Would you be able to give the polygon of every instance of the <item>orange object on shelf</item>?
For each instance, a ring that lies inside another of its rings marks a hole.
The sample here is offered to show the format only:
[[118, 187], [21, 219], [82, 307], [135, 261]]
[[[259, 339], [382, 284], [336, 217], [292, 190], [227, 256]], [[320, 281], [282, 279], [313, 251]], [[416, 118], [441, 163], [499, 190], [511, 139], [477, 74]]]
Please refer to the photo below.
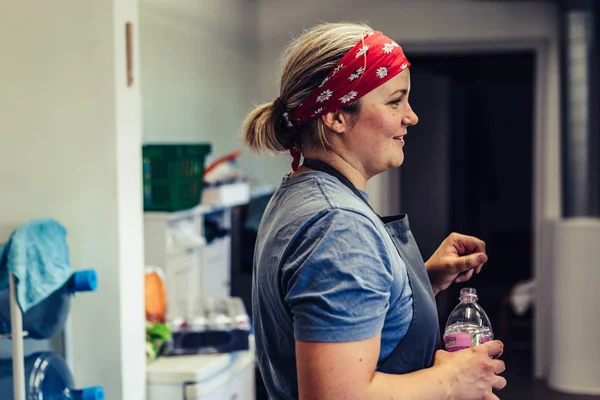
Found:
[[145, 313], [147, 321], [164, 323], [166, 319], [166, 307], [167, 309], [166, 291], [164, 281], [164, 273], [157, 267], [146, 267], [145, 280]]
[[221, 164], [235, 160], [242, 154], [241, 150], [236, 150], [234, 151], [229, 153], [224, 155], [225, 156], [220, 157], [211, 163], [207, 166], [206, 166], [204, 174], [205, 176]]

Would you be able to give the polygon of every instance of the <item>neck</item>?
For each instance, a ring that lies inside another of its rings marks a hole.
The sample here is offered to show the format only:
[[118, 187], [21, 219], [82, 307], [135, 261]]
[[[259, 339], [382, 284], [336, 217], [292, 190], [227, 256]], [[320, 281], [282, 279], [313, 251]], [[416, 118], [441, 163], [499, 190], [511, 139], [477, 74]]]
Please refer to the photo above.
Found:
[[[306, 157], [311, 159], [323, 161], [336, 170], [352, 183], [358, 190], [366, 191], [366, 185], [367, 179], [359, 169], [355, 167], [343, 157], [332, 151], [320, 153], [314, 153], [306, 154]], [[300, 167], [297, 172], [298, 173], [306, 172], [309, 169], [305, 167]]]

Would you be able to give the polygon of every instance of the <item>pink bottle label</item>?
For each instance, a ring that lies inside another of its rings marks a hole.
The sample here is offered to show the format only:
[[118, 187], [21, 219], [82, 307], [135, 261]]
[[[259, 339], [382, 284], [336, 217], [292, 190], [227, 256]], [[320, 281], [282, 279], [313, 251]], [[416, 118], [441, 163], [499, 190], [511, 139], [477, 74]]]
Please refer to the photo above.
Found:
[[445, 347], [447, 352], [452, 352], [476, 346], [482, 344], [491, 340], [490, 336], [485, 334], [458, 333], [445, 336], [444, 341]]
[[447, 335], [444, 339], [445, 347], [448, 352], [452, 352], [467, 348], [473, 347], [471, 338], [471, 334], [467, 333], [456, 333], [458, 334]]

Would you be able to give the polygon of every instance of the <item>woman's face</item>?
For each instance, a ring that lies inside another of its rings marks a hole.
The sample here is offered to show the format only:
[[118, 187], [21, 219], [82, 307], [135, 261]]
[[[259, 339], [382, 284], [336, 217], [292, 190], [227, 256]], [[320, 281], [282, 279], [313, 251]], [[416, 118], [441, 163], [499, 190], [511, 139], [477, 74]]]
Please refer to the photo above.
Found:
[[407, 127], [417, 124], [418, 118], [410, 106], [408, 100], [410, 89], [410, 73], [407, 69], [362, 97], [362, 107], [356, 123], [347, 127], [344, 136], [345, 147], [352, 159], [355, 168], [361, 168], [366, 180], [391, 168], [398, 167], [403, 163], [404, 157], [403, 149], [405, 145], [404, 137], [407, 133]]

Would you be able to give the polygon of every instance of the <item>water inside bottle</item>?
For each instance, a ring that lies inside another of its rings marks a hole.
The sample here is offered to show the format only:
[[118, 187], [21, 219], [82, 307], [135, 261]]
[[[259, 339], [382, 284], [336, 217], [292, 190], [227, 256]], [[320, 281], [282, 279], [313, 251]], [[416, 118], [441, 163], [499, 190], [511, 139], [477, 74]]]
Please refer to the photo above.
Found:
[[460, 293], [459, 302], [450, 315], [447, 322], [443, 338], [446, 350], [450, 352], [472, 347], [485, 343], [494, 339], [493, 333], [489, 319], [485, 312], [477, 302], [478, 297], [475, 289], [471, 288], [463, 288]]
[[488, 327], [472, 324], [457, 323], [448, 326], [444, 335], [444, 342], [446, 350], [450, 352], [472, 347], [482, 344], [489, 341], [493, 340], [493, 334], [490, 328]]

